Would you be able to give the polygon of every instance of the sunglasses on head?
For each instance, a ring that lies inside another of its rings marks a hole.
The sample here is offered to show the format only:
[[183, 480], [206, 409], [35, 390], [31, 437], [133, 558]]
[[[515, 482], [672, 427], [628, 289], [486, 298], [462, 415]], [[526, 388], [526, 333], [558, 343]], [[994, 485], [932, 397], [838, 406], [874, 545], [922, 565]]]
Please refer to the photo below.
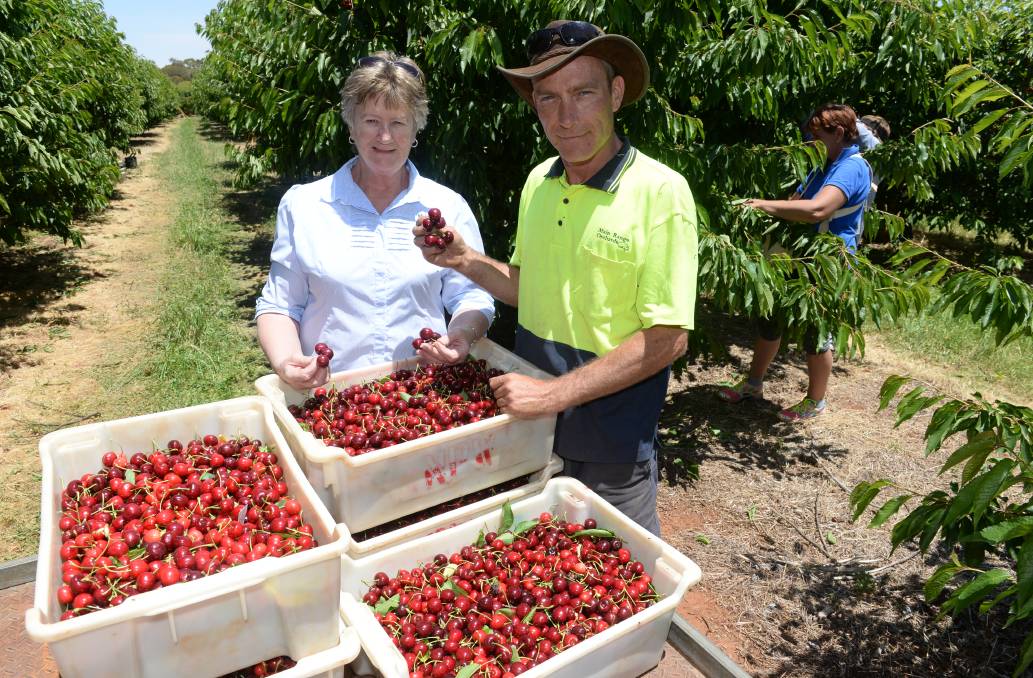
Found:
[[526, 44], [527, 56], [529, 61], [549, 50], [558, 37], [561, 44], [568, 46], [576, 46], [581, 45], [603, 34], [598, 28], [588, 22], [578, 21], [572, 21], [556, 27], [548, 27], [533, 32], [527, 39]]
[[384, 64], [389, 64], [400, 68], [418, 80], [422, 80], [422, 76], [418, 68], [411, 64], [400, 60], [389, 60], [379, 56], [373, 56], [372, 55], [362, 57], [358, 60], [357, 64], [359, 68], [365, 68], [377, 66]]

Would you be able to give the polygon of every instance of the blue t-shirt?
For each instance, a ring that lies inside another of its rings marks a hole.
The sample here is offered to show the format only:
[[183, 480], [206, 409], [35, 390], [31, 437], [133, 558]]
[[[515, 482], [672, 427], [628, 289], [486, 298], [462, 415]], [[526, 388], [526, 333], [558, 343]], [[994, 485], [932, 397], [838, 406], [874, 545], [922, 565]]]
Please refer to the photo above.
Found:
[[[865, 203], [871, 190], [872, 176], [868, 164], [861, 156], [857, 145], [852, 145], [843, 149], [835, 161], [827, 167], [814, 170], [808, 177], [806, 182], [796, 189], [803, 199], [811, 199], [823, 188], [830, 185], [839, 188], [846, 197], [846, 203], [839, 209], [843, 210]], [[847, 214], [832, 218], [827, 231], [843, 239], [848, 249], [854, 251], [863, 228], [863, 217], [864, 207]], [[820, 229], [820, 223], [815, 229]]]

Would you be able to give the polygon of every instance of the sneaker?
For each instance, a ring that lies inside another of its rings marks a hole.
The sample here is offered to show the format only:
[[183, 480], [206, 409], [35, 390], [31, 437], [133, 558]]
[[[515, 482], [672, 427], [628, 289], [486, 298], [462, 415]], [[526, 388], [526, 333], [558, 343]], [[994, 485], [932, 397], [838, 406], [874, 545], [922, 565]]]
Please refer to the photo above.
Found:
[[796, 422], [815, 418], [824, 412], [827, 406], [823, 403], [819, 408], [817, 402], [809, 398], [805, 398], [792, 407], [781, 410], [778, 415], [780, 420], [788, 422]]
[[738, 382], [733, 384], [726, 384], [720, 387], [717, 394], [720, 399], [733, 404], [739, 403], [746, 399], [755, 397], [758, 398], [763, 398], [763, 386], [755, 386], [749, 383], [747, 376], [742, 376]]

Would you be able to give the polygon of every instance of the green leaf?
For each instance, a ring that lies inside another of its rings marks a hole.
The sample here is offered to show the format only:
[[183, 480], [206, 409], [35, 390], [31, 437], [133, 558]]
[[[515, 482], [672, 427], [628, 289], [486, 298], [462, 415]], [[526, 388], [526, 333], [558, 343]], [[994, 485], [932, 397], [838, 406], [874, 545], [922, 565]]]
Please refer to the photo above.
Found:
[[1033, 630], [1026, 637], [1021, 648], [1019, 661], [1012, 674], [1013, 678], [1017, 678], [1025, 672], [1033, 662]]
[[913, 496], [909, 494], [904, 494], [896, 497], [888, 501], [878, 510], [868, 526], [870, 528], [875, 528], [880, 526], [886, 522], [889, 518], [895, 514], [906, 501]]
[[396, 594], [388, 598], [378, 601], [374, 608], [376, 612], [383, 615], [397, 608], [399, 603], [400, 594]]
[[450, 563], [440, 572], [445, 580], [450, 580], [453, 575], [458, 568], [458, 564]]
[[995, 431], [983, 431], [965, 444], [960, 447], [951, 455], [940, 469], [939, 474], [941, 474], [970, 457], [981, 454], [984, 460], [995, 445], [997, 437]]
[[200, 480], [204, 480], [216, 478], [217, 476], [214, 474], [210, 472], [207, 471], [200, 476]]
[[1016, 605], [1020, 613], [1029, 603], [1033, 602], [1033, 537], [1027, 536], [1020, 549], [1016, 560], [1015, 575], [1017, 584]]
[[459, 670], [456, 674], [456, 678], [470, 678], [480, 670], [481, 666], [475, 662], [466, 665]]
[[539, 607], [535, 606], [530, 609], [530, 611], [523, 617], [522, 621], [526, 624], [530, 622], [538, 608]]
[[507, 501], [502, 507], [502, 517], [497, 530], [498, 533], [502, 533], [508, 531], [512, 526], [514, 522], [514, 517], [511, 504]]
[[972, 580], [955, 591], [943, 606], [943, 610], [955, 615], [987, 596], [1001, 583], [1010, 579], [1012, 573], [1008, 570], [997, 568], [981, 573]]
[[406, 392], [402, 391], [398, 392], [398, 394], [400, 398], [401, 397], [404, 402], [408, 403], [412, 397], [412, 395]]
[[516, 535], [521, 535], [537, 526], [540, 522], [536, 519], [529, 519], [527, 520], [521, 521], [512, 528], [511, 532]]
[[894, 375], [885, 380], [880, 390], [880, 402], [879, 411], [885, 409], [893, 398], [905, 384], [910, 381], [910, 377], [906, 376]]
[[464, 596], [471, 597], [471, 594], [461, 587], [456, 584], [453, 580], [450, 579], [442, 585], [441, 589], [445, 589], [453, 591], [455, 594]]
[[951, 563], [947, 563], [939, 567], [926, 581], [924, 587], [924, 595], [926, 602], [932, 603], [939, 597], [946, 586], [958, 571], [958, 567]]
[[610, 530], [599, 528], [593, 528], [591, 529], [586, 529], [576, 532], [571, 536], [575, 538], [585, 536], [590, 537], [607, 538], [611, 538], [616, 535]]
[[131, 469], [127, 469], [124, 475], [127, 482], [131, 483], [135, 483], [136, 477], [136, 472]]
[[694, 537], [696, 542], [702, 545], [709, 545], [712, 541], [704, 534], [698, 534]]
[[996, 463], [985, 476], [983, 481], [979, 486], [974, 499], [972, 509], [974, 520], [978, 523], [980, 519], [992, 500], [1004, 489], [1003, 485], [1017, 462], [1009, 459], [1003, 459]]
[[883, 488], [892, 485], [891, 481], [883, 479], [871, 483], [863, 481], [854, 488], [849, 499], [849, 503], [854, 509], [851, 521], [856, 521]]
[[991, 112], [985, 116], [972, 127], [972, 131], [976, 134], [980, 133], [999, 119], [1008, 112], [1008, 109], [1002, 108]]
[[478, 534], [475, 544], [478, 547], [482, 547], [486, 545], [485, 538], [485, 533], [483, 529], [481, 529]]

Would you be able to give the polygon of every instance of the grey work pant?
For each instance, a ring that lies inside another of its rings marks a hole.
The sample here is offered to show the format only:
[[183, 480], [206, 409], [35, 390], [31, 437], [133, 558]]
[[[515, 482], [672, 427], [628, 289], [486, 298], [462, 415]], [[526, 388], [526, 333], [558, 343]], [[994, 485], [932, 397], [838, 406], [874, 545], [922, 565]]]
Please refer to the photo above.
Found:
[[655, 535], [660, 537], [660, 527], [656, 504], [658, 477], [657, 459], [655, 453], [651, 460], [633, 463], [603, 463], [575, 461], [564, 458], [564, 466], [561, 475], [572, 477], [580, 481], [602, 497], [631, 519]]

